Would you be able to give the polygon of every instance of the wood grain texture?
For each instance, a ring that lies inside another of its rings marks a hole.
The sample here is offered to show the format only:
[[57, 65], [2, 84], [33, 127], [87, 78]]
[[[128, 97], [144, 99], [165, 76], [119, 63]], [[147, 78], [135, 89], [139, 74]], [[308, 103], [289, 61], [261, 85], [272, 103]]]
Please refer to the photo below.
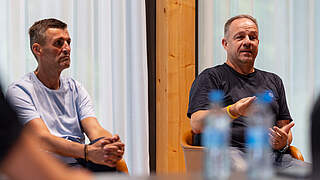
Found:
[[185, 170], [183, 154], [180, 143], [183, 132], [190, 128], [190, 122], [186, 115], [187, 113], [189, 91], [195, 76], [195, 0], [157, 0], [156, 45], [156, 99], [157, 99], [156, 106], [157, 145], [157, 173], [161, 173], [184, 172]]

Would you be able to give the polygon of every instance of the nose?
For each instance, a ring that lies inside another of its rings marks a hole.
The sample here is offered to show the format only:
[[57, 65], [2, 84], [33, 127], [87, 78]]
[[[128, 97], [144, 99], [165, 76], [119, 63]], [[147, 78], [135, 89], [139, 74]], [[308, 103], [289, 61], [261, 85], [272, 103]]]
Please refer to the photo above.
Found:
[[252, 43], [249, 37], [250, 36], [246, 36], [243, 40], [243, 46], [246, 48], [250, 48], [250, 47]]
[[62, 50], [64, 55], [70, 55], [71, 49], [71, 48], [67, 41], [66, 40], [63, 46], [63, 49]]

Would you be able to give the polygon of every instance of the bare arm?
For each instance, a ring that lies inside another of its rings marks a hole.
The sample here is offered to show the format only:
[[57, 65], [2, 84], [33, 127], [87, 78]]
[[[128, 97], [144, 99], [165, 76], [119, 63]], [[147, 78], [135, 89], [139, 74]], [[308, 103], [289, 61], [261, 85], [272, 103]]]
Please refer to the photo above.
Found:
[[[103, 128], [99, 123], [96, 118], [92, 117], [89, 117], [82, 120], [81, 119], [82, 126], [85, 132], [91, 141], [98, 138], [103, 137], [105, 137], [92, 145], [88, 146], [88, 156], [89, 160], [93, 161], [93, 162], [101, 164], [103, 163], [111, 167], [115, 167], [117, 162], [122, 159], [124, 152], [124, 145], [121, 141], [118, 135], [112, 136], [112, 134]], [[93, 157], [99, 155], [99, 153], [93, 153], [95, 152], [99, 150], [99, 149], [103, 149], [103, 154], [100, 155], [104, 157], [103, 162], [99, 161], [94, 161], [98, 159], [101, 160], [99, 157]]]
[[[57, 137], [51, 134], [42, 119], [37, 118], [32, 120], [25, 125], [25, 128], [34, 134], [40, 141], [40, 148], [56, 153], [60, 155], [69, 157], [78, 158], [85, 158], [84, 147], [86, 145], [75, 142], [69, 141], [59, 137]], [[88, 152], [87, 157], [89, 160], [98, 164], [109, 165], [107, 166], [114, 167], [115, 163], [109, 159], [111, 157], [105, 157], [106, 153], [107, 155], [109, 151], [117, 151], [122, 144], [121, 142], [118, 142], [113, 145], [113, 142], [116, 137], [111, 137], [100, 140], [96, 143], [88, 146]], [[121, 154], [122, 158], [123, 150], [116, 155]], [[106, 149], [105, 150], [105, 145], [108, 145]], [[96, 136], [92, 136], [89, 138], [93, 138]], [[102, 134], [97, 134], [97, 136]], [[117, 158], [118, 161], [118, 155]]]
[[40, 147], [43, 149], [65, 156], [76, 158], [84, 158], [84, 145], [79, 143], [74, 142], [65, 140], [65, 139], [52, 135], [45, 124], [42, 119], [38, 118], [37, 118], [28, 122], [25, 126], [26, 130], [28, 130], [38, 137], [40, 141]]
[[92, 179], [91, 175], [87, 172], [82, 170], [73, 170], [67, 167], [60, 163], [55, 159], [37, 148], [38, 142], [36, 138], [24, 132], [22, 135], [13, 147], [7, 156], [3, 161], [0, 167], [0, 170], [5, 174], [11, 179], [32, 179], [36, 180], [47, 179], [49, 180], [54, 179], [68, 180], [69, 179]]
[[89, 117], [82, 120], [81, 119], [81, 124], [84, 130], [84, 131], [88, 137], [91, 141], [98, 138], [102, 137], [111, 138], [112, 136], [112, 134], [108, 131], [103, 128], [99, 123], [97, 119], [93, 117]]
[[203, 130], [203, 124], [204, 118], [208, 115], [209, 111], [210, 110], [201, 110], [194, 112], [191, 116], [191, 125], [192, 131], [196, 134], [198, 134], [202, 132]]
[[[250, 106], [256, 98], [255, 96], [251, 97], [247, 97], [242, 99], [231, 105], [230, 104], [229, 111], [232, 116], [238, 117], [246, 114]], [[203, 128], [203, 124], [204, 118], [208, 115], [209, 111], [210, 110], [201, 110], [194, 112], [191, 116], [191, 123], [192, 131], [196, 134], [198, 134], [202, 132]], [[226, 106], [225, 108], [222, 109], [226, 112], [227, 110]]]

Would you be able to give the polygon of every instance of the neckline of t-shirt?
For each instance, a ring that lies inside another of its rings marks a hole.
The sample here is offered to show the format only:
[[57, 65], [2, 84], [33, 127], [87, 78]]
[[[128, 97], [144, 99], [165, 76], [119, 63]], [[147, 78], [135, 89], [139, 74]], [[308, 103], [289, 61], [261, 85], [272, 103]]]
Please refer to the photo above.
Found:
[[60, 82], [59, 89], [56, 90], [52, 89], [49, 88], [44, 85], [38, 78], [34, 72], [31, 72], [32, 75], [36, 82], [37, 83], [48, 91], [57, 92], [61, 91], [63, 85], [62, 80], [61, 76], [60, 78]]
[[227, 68], [231, 70], [231, 72], [237, 75], [238, 76], [244, 77], [245, 78], [249, 78], [255, 76], [258, 70], [255, 68], [254, 67], [254, 72], [250, 73], [246, 75], [240, 73], [235, 70], [226, 63], [223, 64], [227, 67]]

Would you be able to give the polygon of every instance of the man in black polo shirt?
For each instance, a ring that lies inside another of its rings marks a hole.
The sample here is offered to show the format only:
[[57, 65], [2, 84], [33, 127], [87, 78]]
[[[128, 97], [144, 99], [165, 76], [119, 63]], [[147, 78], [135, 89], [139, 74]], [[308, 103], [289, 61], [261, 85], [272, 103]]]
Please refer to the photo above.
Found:
[[[230, 146], [233, 153], [237, 153], [243, 157], [245, 154], [245, 139], [244, 134], [248, 124], [245, 116], [248, 109], [255, 99], [256, 94], [265, 92], [267, 90], [271, 90], [274, 96], [273, 100], [271, 103], [271, 109], [276, 118], [274, 124], [275, 125], [270, 131], [271, 137], [271, 145], [275, 153], [276, 166], [286, 168], [305, 163], [294, 159], [289, 154], [284, 155], [292, 141], [292, 134], [290, 130], [294, 125], [288, 109], [283, 83], [279, 76], [273, 73], [267, 72], [254, 68], [255, 59], [258, 53], [259, 38], [258, 37], [259, 34], [257, 21], [252, 17], [248, 15], [240, 15], [230, 18], [226, 23], [224, 29], [224, 37], [222, 40], [222, 44], [227, 54], [227, 58], [226, 63], [204, 70], [195, 80], [192, 85], [189, 98], [189, 104], [187, 116], [191, 119], [191, 126], [194, 134], [200, 134], [203, 129], [203, 123], [204, 117], [208, 114], [209, 104], [208, 93], [212, 90], [217, 89], [222, 90], [225, 94], [223, 101], [224, 109], [232, 119], [231, 126], [231, 139]], [[196, 146], [201, 142], [194, 142]], [[195, 135], [196, 139], [200, 136]]]

